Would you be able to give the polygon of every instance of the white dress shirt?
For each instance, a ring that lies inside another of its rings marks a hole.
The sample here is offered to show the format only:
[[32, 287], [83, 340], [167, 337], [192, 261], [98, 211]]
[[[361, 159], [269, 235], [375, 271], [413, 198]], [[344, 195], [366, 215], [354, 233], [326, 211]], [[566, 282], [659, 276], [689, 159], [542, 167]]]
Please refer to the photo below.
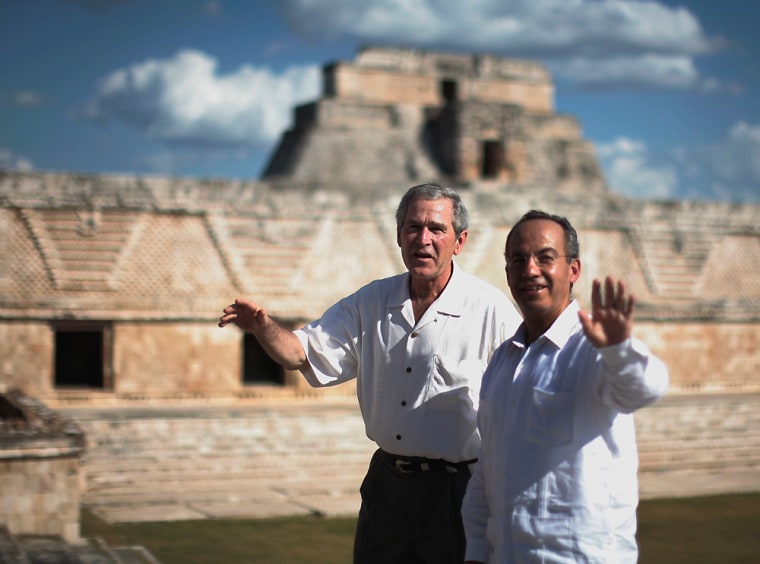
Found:
[[516, 330], [522, 319], [504, 292], [463, 271], [454, 263], [453, 274], [444, 290], [416, 324], [410, 296], [408, 273], [372, 282], [329, 308], [322, 317], [296, 332], [312, 368], [303, 374], [312, 386], [331, 386], [357, 377], [357, 394], [368, 437], [387, 452], [404, 456], [417, 456], [459, 462], [476, 458], [480, 443], [476, 413], [482, 374], [496, 348]]
[[579, 306], [574, 300], [543, 335], [526, 347], [524, 326], [498, 349], [483, 378], [478, 423], [483, 443], [462, 507], [467, 539], [466, 560], [503, 564], [518, 562], [566, 563], [585, 562], [613, 563], [636, 562], [637, 552], [635, 537], [638, 496], [636, 439], [632, 412], [658, 399], [668, 387], [668, 373], [664, 364], [650, 353], [644, 344], [632, 338], [618, 345], [597, 349], [584, 336], [578, 317]]

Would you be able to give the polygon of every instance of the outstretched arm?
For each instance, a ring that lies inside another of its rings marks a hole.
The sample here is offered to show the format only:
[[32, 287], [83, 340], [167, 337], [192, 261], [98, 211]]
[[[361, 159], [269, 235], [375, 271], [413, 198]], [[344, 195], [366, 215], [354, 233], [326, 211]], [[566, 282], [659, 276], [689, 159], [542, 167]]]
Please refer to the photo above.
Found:
[[624, 284], [607, 276], [603, 296], [600, 281], [594, 280], [592, 291], [592, 314], [578, 312], [584, 333], [589, 341], [598, 351], [601, 356], [604, 376], [600, 381], [599, 396], [603, 403], [622, 413], [630, 413], [656, 400], [665, 393], [668, 383], [668, 371], [663, 362], [654, 356], [643, 343], [631, 338], [635, 303], [634, 296], [627, 296]]
[[232, 322], [244, 331], [252, 333], [269, 356], [279, 364], [290, 370], [300, 370], [307, 369], [309, 365], [304, 349], [297, 337], [292, 331], [286, 329], [269, 316], [263, 308], [254, 302], [243, 299], [236, 299], [234, 303], [226, 307], [218, 323], [219, 327], [224, 327]]
[[592, 287], [592, 306], [591, 315], [583, 311], [579, 311], [579, 317], [585, 335], [596, 348], [601, 348], [622, 343], [630, 337], [632, 333], [635, 304], [635, 299], [633, 295], [626, 296], [625, 284], [621, 280], [616, 283], [613, 278], [608, 276], [605, 281], [604, 295], [602, 295], [601, 282], [595, 278]]

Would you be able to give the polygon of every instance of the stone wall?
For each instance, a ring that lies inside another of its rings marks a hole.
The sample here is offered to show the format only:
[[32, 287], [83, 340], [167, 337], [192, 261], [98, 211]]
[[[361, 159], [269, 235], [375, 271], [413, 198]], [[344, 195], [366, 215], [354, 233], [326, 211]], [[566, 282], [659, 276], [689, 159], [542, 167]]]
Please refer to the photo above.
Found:
[[178, 323], [121, 323], [114, 326], [114, 355], [113, 360], [114, 380], [113, 391], [117, 394], [136, 396], [154, 396], [177, 394], [231, 394], [241, 389], [242, 334], [234, 328], [224, 332], [211, 323], [186, 322]]
[[0, 451], [0, 511], [0, 523], [5, 523], [11, 533], [17, 535], [55, 535], [73, 543], [80, 540], [79, 516], [80, 510], [80, 468], [78, 455], [67, 456], [62, 453], [53, 458], [32, 450], [26, 452], [17, 459], [7, 459], [5, 453]]
[[437, 105], [441, 103], [439, 80], [434, 77], [414, 75], [377, 69], [364, 68], [338, 63], [327, 68], [325, 72], [326, 92], [329, 97], [379, 104], [402, 104]]
[[522, 106], [529, 112], [553, 113], [553, 87], [550, 75], [541, 63], [490, 56], [434, 52], [400, 48], [380, 47], [368, 47], [359, 51], [353, 63], [336, 63], [330, 66], [330, 74], [339, 77], [350, 77], [354, 80], [337, 81], [328, 89], [331, 96], [361, 99], [385, 103], [409, 103], [432, 106], [442, 105], [445, 101], [441, 82], [446, 81], [456, 82], [456, 99], [464, 101], [479, 101], [494, 104], [512, 104]]
[[680, 322], [663, 323], [637, 322], [635, 326], [635, 334], [645, 342], [667, 365], [671, 374], [671, 388], [675, 391], [686, 391], [707, 392], [741, 390], [760, 390], [760, 323]]
[[[310, 389], [297, 374], [286, 374], [286, 387], [244, 383], [241, 371], [243, 339], [237, 328], [218, 329], [215, 324], [223, 308], [238, 295], [257, 299], [275, 317], [295, 327], [318, 316], [326, 307], [370, 281], [404, 271], [395, 237], [394, 210], [403, 187], [389, 185], [327, 190], [291, 185], [132, 178], [25, 174], [0, 174], [0, 235], [3, 239], [0, 255], [0, 385], [21, 386], [47, 400], [77, 393], [56, 384], [55, 339], [60, 329], [101, 326], [105, 344], [102, 393], [120, 397], [308, 395], [354, 393], [351, 385], [320, 392]], [[537, 208], [569, 216], [579, 232], [583, 270], [573, 294], [588, 308], [592, 279], [608, 275], [625, 280], [638, 301], [637, 331], [670, 365], [674, 389], [756, 389], [760, 280], [754, 257], [760, 257], [760, 207], [688, 202], [635, 202], [602, 193], [584, 197], [539, 187], [517, 187], [498, 182], [460, 187], [472, 219], [467, 246], [457, 260], [462, 267], [507, 292], [502, 248], [511, 224], [528, 209]]]
[[53, 333], [48, 323], [31, 320], [6, 321], [0, 321], [0, 393], [15, 388], [22, 388], [31, 394], [47, 394], [52, 391], [53, 385], [52, 379], [54, 354], [53, 347]]
[[81, 430], [72, 421], [62, 418], [35, 399], [17, 391], [0, 394], [0, 523], [4, 524], [13, 535], [56, 535], [71, 543], [79, 542], [80, 495], [84, 487], [84, 478], [80, 466], [80, 459], [84, 451], [85, 437]]

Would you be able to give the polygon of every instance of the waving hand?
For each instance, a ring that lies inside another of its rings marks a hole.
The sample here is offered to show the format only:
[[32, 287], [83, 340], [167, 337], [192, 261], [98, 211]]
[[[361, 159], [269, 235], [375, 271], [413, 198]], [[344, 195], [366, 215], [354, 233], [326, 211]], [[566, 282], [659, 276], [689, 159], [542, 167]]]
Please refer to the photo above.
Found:
[[592, 308], [591, 315], [582, 311], [578, 313], [584, 333], [591, 343], [598, 348], [609, 346], [621, 343], [630, 337], [632, 332], [635, 303], [635, 299], [633, 295], [626, 296], [626, 290], [623, 281], [616, 281], [608, 276], [605, 280], [604, 294], [602, 293], [601, 282], [595, 278], [592, 288]]

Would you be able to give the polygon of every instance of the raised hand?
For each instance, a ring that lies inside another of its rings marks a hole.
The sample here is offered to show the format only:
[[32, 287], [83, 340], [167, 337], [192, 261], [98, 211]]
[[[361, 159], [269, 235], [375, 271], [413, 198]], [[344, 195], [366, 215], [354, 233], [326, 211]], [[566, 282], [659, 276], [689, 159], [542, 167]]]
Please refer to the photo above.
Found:
[[584, 333], [591, 343], [598, 348], [609, 346], [621, 343], [630, 337], [632, 332], [635, 303], [635, 299], [633, 295], [626, 296], [625, 284], [618, 280], [616, 285], [614, 278], [608, 276], [605, 280], [604, 294], [602, 294], [601, 283], [598, 279], [593, 280], [592, 293], [592, 306], [591, 315], [583, 311], [579, 311], [579, 317]]
[[232, 322], [244, 331], [255, 332], [256, 329], [262, 327], [268, 317], [264, 309], [252, 301], [238, 298], [233, 304], [228, 306], [223, 310], [223, 314], [219, 320], [218, 327], [224, 327]]
[[266, 313], [262, 307], [252, 301], [238, 298], [235, 302], [224, 309], [218, 323], [219, 327], [224, 327], [231, 323], [236, 325], [243, 330], [254, 334], [259, 343], [273, 360], [288, 369], [293, 370], [305, 370], [309, 368], [309, 364], [304, 349], [295, 333], [283, 327]]

